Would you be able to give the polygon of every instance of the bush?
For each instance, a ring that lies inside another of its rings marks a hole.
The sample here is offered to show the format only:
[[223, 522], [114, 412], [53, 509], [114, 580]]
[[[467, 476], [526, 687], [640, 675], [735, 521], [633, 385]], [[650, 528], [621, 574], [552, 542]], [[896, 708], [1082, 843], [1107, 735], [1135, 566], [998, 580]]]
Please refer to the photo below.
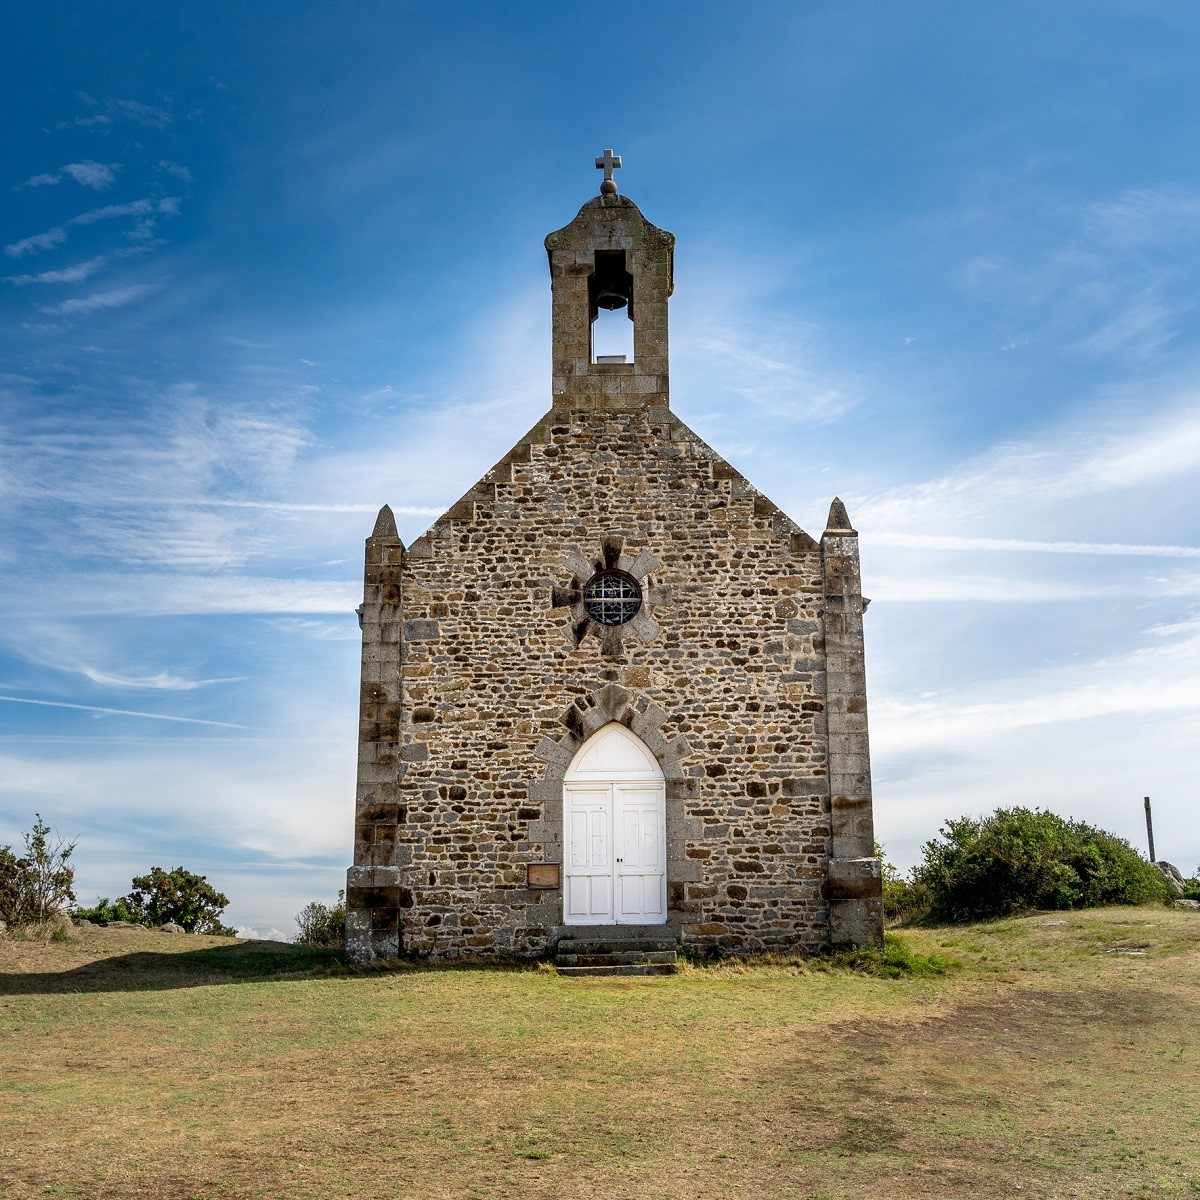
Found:
[[150, 924], [144, 911], [131, 906], [124, 896], [111, 901], [106, 897], [101, 897], [93, 907], [78, 907], [73, 914], [77, 919], [90, 921], [103, 925], [118, 921], [139, 924]]
[[130, 910], [141, 913], [138, 923], [154, 926], [174, 922], [188, 932], [233, 936], [237, 931], [222, 924], [218, 918], [229, 903], [228, 898], [210, 885], [205, 878], [178, 866], [169, 872], [155, 866], [149, 873], [132, 879], [132, 890], [123, 900]]
[[1069, 909], [1111, 904], [1132, 904], [1167, 900], [1167, 888], [1159, 872], [1122, 839], [1083, 822], [1064, 819], [1050, 812], [1019, 807], [999, 810], [985, 818], [962, 817], [946, 822], [939, 837], [923, 846], [923, 860], [913, 873], [913, 880], [927, 891], [929, 916], [935, 920], [966, 921], [998, 917], [1026, 909]]
[[45, 921], [52, 915], [69, 907], [75, 900], [73, 888], [74, 868], [69, 862], [76, 844], [54, 836], [39, 814], [35, 814], [35, 822], [31, 830], [23, 835], [24, 853], [17, 856], [9, 846], [0, 847], [0, 919], [13, 928]]
[[346, 911], [344, 891], [339, 890], [337, 900], [333, 906], [328, 906], [318, 901], [311, 902], [303, 908], [296, 918], [299, 931], [295, 939], [296, 944], [323, 947], [344, 948]]
[[105, 925], [118, 921], [153, 927], [173, 922], [188, 932], [232, 936], [237, 932], [219, 922], [220, 915], [229, 902], [227, 897], [213, 888], [204, 877], [178, 867], [169, 872], [155, 866], [149, 873], [131, 879], [131, 893], [113, 900], [102, 896], [93, 907], [81, 907], [75, 910], [75, 917]]
[[1184, 890], [1182, 898], [1191, 900], [1200, 901], [1200, 866], [1192, 877], [1184, 880]]
[[929, 904], [928, 892], [923, 883], [917, 880], [915, 868], [905, 876], [896, 865], [887, 859], [885, 848], [877, 842], [874, 850], [881, 863], [882, 895], [885, 921], [891, 924], [903, 924], [920, 917], [928, 910]]

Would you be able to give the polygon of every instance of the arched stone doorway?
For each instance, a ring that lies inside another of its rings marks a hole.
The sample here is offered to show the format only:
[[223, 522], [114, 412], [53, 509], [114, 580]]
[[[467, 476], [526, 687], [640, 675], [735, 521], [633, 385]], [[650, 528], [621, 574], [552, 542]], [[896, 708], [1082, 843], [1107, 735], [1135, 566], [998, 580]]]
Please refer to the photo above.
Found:
[[563, 918], [566, 925], [666, 924], [667, 914], [666, 782], [655, 755], [635, 734], [617, 722], [609, 722], [588, 738], [575, 754], [563, 778]]

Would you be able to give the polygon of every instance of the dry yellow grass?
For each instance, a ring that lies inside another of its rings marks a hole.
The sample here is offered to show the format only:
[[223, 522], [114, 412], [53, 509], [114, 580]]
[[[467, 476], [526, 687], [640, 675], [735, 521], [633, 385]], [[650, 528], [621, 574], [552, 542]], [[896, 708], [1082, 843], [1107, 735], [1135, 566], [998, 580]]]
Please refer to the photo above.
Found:
[[950, 954], [960, 965], [946, 977], [888, 980], [787, 964], [690, 968], [676, 978], [566, 981], [538, 969], [346, 972], [329, 956], [284, 947], [126, 930], [82, 932], [74, 943], [0, 941], [0, 1195], [12, 1200], [34, 1197], [341, 1197], [720, 1198], [721, 1197], [1200, 1197], [1200, 915], [1156, 908], [1034, 916], [990, 925], [904, 933], [913, 950]]

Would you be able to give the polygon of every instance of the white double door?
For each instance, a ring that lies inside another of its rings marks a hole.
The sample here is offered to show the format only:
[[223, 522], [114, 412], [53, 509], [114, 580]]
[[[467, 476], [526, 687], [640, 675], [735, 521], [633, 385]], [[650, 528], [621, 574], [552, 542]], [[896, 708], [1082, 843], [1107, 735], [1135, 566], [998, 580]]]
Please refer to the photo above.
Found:
[[589, 782], [567, 783], [564, 788], [565, 856], [564, 920], [566, 924], [664, 924], [666, 920], [665, 788], [663, 782]]

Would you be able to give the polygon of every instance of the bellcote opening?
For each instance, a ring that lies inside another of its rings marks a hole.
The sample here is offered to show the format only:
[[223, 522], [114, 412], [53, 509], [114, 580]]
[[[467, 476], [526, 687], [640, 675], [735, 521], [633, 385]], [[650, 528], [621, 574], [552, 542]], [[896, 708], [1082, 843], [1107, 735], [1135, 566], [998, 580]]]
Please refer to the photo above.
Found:
[[[595, 364], [630, 363], [634, 362], [634, 309], [633, 278], [626, 265], [626, 252], [622, 250], [596, 250], [594, 269], [588, 278], [588, 290], [591, 360]], [[626, 319], [622, 319], [622, 308]]]
[[552, 290], [552, 404], [619, 411], [669, 406], [667, 302], [672, 293], [674, 236], [649, 222], [631, 199], [620, 194], [610, 173], [620, 166], [620, 157], [608, 149], [595, 163], [606, 175], [601, 194], [584, 203], [570, 223], [548, 234], [545, 240]]

